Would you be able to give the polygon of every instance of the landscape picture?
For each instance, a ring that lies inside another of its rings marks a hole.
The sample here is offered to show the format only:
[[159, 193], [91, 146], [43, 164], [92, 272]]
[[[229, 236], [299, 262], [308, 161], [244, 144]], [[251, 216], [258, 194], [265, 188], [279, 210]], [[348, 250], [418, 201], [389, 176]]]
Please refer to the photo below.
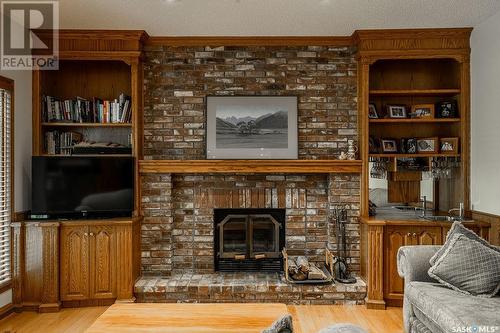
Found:
[[291, 158], [290, 152], [296, 151], [297, 123], [297, 105], [296, 97], [209, 97], [207, 101], [207, 155], [214, 158], [265, 158], [271, 148], [275, 154], [281, 150], [286, 158]]
[[217, 113], [216, 120], [216, 148], [288, 148], [288, 110], [253, 109], [252, 107], [248, 108], [221, 110]]

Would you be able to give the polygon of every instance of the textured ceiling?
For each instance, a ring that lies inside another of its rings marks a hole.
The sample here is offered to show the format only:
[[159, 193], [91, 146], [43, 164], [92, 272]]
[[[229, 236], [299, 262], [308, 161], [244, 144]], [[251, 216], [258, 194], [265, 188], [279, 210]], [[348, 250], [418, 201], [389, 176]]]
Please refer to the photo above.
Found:
[[349, 35], [356, 29], [449, 27], [473, 27], [500, 10], [500, 0], [60, 0], [61, 28], [100, 29], [144, 29], [151, 35], [166, 36], [211, 35], [213, 36], [251, 35], [331, 35], [336, 36]]

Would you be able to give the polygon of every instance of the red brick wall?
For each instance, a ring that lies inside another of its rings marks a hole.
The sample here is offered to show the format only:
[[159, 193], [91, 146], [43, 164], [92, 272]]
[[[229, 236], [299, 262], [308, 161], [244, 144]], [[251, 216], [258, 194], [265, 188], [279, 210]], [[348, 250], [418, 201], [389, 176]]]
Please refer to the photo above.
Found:
[[299, 97], [298, 111], [299, 123], [299, 159], [329, 159], [337, 157], [340, 150], [345, 148], [348, 139], [357, 137], [357, 67], [354, 55], [355, 50], [350, 47], [309, 46], [289, 47], [195, 47], [148, 46], [146, 50], [145, 73], [144, 142], [144, 154], [146, 159], [205, 159], [205, 96], [210, 95], [294, 95]]
[[286, 208], [286, 246], [290, 255], [306, 255], [312, 260], [318, 262], [323, 260], [325, 246], [335, 249], [336, 238], [334, 225], [330, 217], [331, 210], [339, 205], [348, 209], [349, 223], [347, 227], [349, 255], [353, 270], [359, 271], [359, 226], [357, 220], [359, 209], [359, 175], [353, 175], [228, 175], [212, 175], [173, 175], [148, 175], [143, 178], [143, 212], [145, 217], [143, 225], [142, 242], [142, 269], [144, 275], [166, 275], [188, 271], [200, 273], [213, 272], [214, 239], [213, 208]]
[[[336, 159], [341, 150], [345, 150], [348, 139], [357, 137], [356, 66], [353, 48], [347, 47], [307, 46], [299, 47], [182, 47], [150, 46], [146, 49], [144, 126], [145, 142], [144, 151], [146, 159], [205, 159], [205, 95], [298, 95], [299, 159]], [[213, 208], [229, 208], [237, 206], [244, 208], [287, 208], [287, 246], [292, 254], [304, 254], [315, 260], [322, 260], [325, 245], [335, 248], [335, 230], [331, 218], [331, 210], [339, 204], [348, 208], [350, 221], [348, 225], [349, 254], [353, 269], [359, 272], [359, 227], [358, 223], [360, 180], [358, 175], [180, 175], [161, 174], [142, 176], [142, 207], [145, 218], [142, 227], [142, 275], [164, 276], [185, 271], [200, 272], [213, 272]]]

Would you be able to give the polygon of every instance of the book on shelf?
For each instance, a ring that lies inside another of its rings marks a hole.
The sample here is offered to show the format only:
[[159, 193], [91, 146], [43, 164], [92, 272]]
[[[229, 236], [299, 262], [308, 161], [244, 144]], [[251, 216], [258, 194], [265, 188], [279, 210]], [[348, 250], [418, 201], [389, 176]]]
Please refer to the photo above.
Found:
[[77, 132], [49, 131], [45, 133], [45, 152], [50, 155], [71, 155], [74, 145], [82, 141], [82, 134]]
[[105, 100], [95, 97], [91, 101], [78, 96], [73, 99], [62, 100], [56, 97], [50, 96], [43, 96], [43, 100], [42, 116], [43, 122], [57, 122], [80, 123], [131, 123], [131, 97], [122, 93], [117, 99], [111, 100]]

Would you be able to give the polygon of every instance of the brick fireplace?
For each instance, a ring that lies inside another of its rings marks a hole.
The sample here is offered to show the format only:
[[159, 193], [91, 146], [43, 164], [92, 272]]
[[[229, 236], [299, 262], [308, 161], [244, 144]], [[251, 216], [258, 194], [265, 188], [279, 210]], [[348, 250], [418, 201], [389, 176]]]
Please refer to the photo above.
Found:
[[[136, 295], [139, 301], [250, 301], [260, 297], [258, 301], [278, 301], [276, 290], [290, 288], [289, 293], [282, 294], [284, 302], [326, 304], [350, 302], [355, 303], [363, 302], [366, 287], [361, 280], [356, 285], [310, 286], [287, 285], [279, 273], [250, 272], [222, 273], [217, 271], [215, 264], [217, 233], [214, 216], [220, 209], [235, 209], [239, 213], [248, 208], [250, 213], [255, 213], [259, 209], [283, 209], [285, 213], [285, 245], [290, 255], [306, 255], [309, 259], [318, 263], [323, 262], [325, 245], [336, 250], [334, 228], [330, 215], [331, 209], [341, 204], [348, 209], [349, 221], [348, 226], [349, 262], [354, 272], [359, 272], [359, 229], [357, 219], [359, 207], [359, 174], [307, 174], [303, 175], [249, 174], [207, 174], [203, 175], [179, 174], [143, 175], [143, 211], [144, 217], [142, 239], [142, 278], [136, 285]], [[243, 288], [244, 296], [237, 292], [238, 288]]]
[[[354, 273], [359, 272], [359, 229], [360, 175], [341, 173], [310, 174], [306, 172], [297, 174], [255, 173], [205, 173], [201, 174], [147, 173], [141, 175], [142, 212], [144, 216], [141, 237], [141, 279], [136, 283], [135, 292], [139, 301], [170, 302], [178, 301], [201, 302], [231, 302], [280, 301], [288, 303], [362, 303], [367, 290], [362, 280], [354, 285], [305, 286], [287, 284], [279, 273], [251, 272], [219, 272], [216, 262], [218, 236], [214, 216], [219, 209], [280, 209], [284, 211], [284, 243], [289, 255], [303, 255], [318, 263], [323, 260], [326, 245], [335, 251], [335, 236], [331, 216], [331, 210], [340, 205], [348, 209], [349, 222], [347, 226], [348, 260]], [[205, 95], [298, 95], [299, 159], [336, 159], [341, 150], [346, 150], [347, 140], [357, 138], [356, 65], [353, 47], [305, 46], [257, 46], [175, 47], [152, 45], [146, 47], [144, 119], [144, 159], [149, 160], [177, 159], [190, 160], [205, 159]]]

